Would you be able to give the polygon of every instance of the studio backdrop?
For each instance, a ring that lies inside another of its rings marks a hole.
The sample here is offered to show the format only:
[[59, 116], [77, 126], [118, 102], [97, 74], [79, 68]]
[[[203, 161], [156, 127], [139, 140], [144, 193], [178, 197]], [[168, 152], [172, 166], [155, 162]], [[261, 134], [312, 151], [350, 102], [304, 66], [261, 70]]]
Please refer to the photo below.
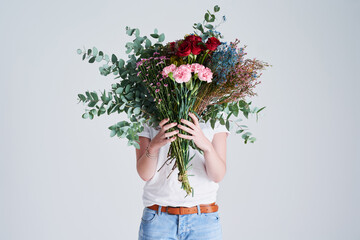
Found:
[[99, 75], [99, 64], [82, 61], [77, 49], [96, 47], [107, 53], [114, 53], [127, 60], [125, 44], [133, 39], [126, 34], [125, 26], [140, 29], [142, 35], [148, 35], [156, 29], [167, 34], [165, 42], [182, 38], [193, 31], [193, 24], [203, 20], [205, 11], [217, 4], [221, 7], [220, 13], [228, 20], [217, 29], [225, 36], [225, 42], [240, 38], [240, 45], [247, 45], [247, 58], [257, 57], [273, 65], [261, 75], [261, 83], [256, 89], [258, 96], [251, 98], [253, 106], [267, 107], [259, 113], [258, 122], [254, 115], [243, 120], [257, 141], [245, 144], [242, 136], [232, 131], [227, 140], [227, 172], [220, 184], [217, 200], [224, 239], [259, 240], [360, 240], [360, 207], [359, 80], [359, 42], [360, 2], [355, 0], [333, 1], [318, 0], [312, 1], [229, 1], [68, 1], [13, 1], [5, 0], [0, 3], [1, 56], [0, 61], [0, 240], [74, 240], [137, 239], [143, 206], [141, 197], [144, 183], [136, 171], [135, 147], [126, 145], [128, 140], [110, 136], [109, 126], [126, 119], [126, 115], [114, 114], [83, 120], [85, 105], [78, 103], [78, 93], [108, 89], [116, 81], [112, 75], [104, 76]]

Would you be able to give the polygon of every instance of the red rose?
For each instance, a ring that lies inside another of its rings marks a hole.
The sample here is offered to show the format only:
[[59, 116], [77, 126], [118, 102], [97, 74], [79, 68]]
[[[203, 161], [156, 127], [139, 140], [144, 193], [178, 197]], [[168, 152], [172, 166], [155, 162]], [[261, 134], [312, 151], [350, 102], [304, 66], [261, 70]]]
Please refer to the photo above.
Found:
[[177, 51], [176, 54], [178, 56], [183, 57], [188, 56], [191, 52], [191, 42], [187, 41], [183, 41], [179, 46]]
[[215, 51], [217, 47], [221, 44], [219, 40], [217, 38], [213, 37], [212, 37], [208, 39], [206, 43], [207, 50], [208, 49], [212, 51]]
[[185, 41], [195, 42], [196, 41], [201, 41], [201, 37], [200, 36], [192, 35], [188, 35], [185, 39]]
[[198, 43], [202, 42], [200, 41], [196, 42], [193, 42], [192, 45], [192, 50], [191, 50], [194, 55], [198, 55], [199, 54], [205, 49], [203, 45], [199, 44]]
[[192, 35], [188, 35], [185, 39], [184, 41], [189, 41], [191, 44], [191, 51], [194, 55], [198, 55], [199, 54], [205, 49], [203, 45], [197, 43], [202, 42], [202, 38], [200, 36]]
[[173, 52], [175, 47], [175, 42], [170, 42], [170, 48]]

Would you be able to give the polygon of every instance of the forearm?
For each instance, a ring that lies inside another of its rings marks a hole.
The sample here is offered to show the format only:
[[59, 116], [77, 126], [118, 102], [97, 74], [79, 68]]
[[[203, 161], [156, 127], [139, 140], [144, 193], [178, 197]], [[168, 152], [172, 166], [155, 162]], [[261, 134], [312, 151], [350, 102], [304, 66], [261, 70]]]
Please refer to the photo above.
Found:
[[149, 147], [149, 153], [151, 157], [148, 157], [145, 150], [142, 156], [138, 159], [137, 164], [137, 169], [138, 173], [143, 180], [146, 181], [150, 180], [153, 176], [155, 172], [157, 164], [157, 160], [159, 152], [159, 150], [157, 150], [151, 147], [151, 144]]
[[211, 143], [210, 144], [209, 142], [208, 147], [204, 152], [205, 164], [207, 174], [211, 180], [212, 179], [215, 182], [220, 182], [223, 178], [226, 172], [226, 166], [224, 162], [218, 154]]

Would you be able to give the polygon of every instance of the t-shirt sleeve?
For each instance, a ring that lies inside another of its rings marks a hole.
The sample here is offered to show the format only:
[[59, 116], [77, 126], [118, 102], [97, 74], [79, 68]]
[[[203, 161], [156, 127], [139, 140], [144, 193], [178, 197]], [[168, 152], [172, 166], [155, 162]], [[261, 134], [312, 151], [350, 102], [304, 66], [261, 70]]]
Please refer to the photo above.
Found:
[[227, 133], [227, 137], [230, 133], [230, 131], [228, 131], [225, 125], [221, 125], [219, 121], [218, 120], [215, 124], [215, 126], [213, 130], [214, 134], [222, 132], [226, 132]]
[[143, 124], [144, 129], [143, 130], [142, 132], [138, 133], [139, 138], [140, 136], [149, 138], [150, 139], [151, 139], [150, 134], [150, 129], [148, 125], [149, 124], [144, 123], [146, 124]]

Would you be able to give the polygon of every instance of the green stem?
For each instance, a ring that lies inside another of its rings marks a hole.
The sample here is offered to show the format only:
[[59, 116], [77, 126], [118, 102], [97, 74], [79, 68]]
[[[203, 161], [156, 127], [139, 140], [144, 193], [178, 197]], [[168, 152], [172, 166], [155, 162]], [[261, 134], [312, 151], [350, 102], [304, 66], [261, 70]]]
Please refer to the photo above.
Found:
[[207, 49], [205, 56], [204, 54], [204, 56], [201, 61], [202, 66], [203, 64], [203, 63], [205, 59], [205, 58], [209, 52]]

